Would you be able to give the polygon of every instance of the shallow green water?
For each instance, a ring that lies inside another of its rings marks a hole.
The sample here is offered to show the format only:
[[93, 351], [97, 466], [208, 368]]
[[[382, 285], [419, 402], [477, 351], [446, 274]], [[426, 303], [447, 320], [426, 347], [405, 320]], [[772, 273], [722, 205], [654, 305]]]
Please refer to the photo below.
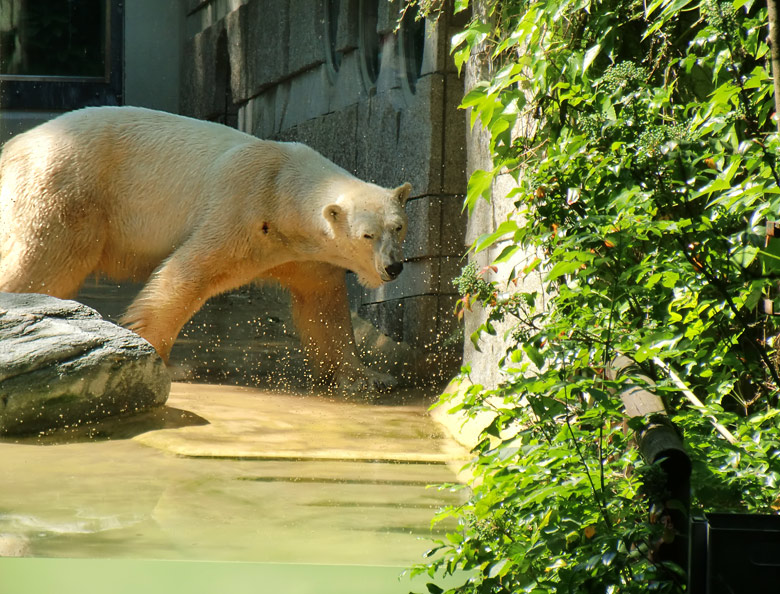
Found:
[[[23, 594], [55, 592], [59, 594], [166, 594], [174, 592], [193, 594], [405, 594], [411, 592], [426, 592], [427, 575], [410, 580], [401, 567], [209, 562], [30, 559], [0, 559], [0, 594]], [[465, 578], [459, 577], [435, 580], [439, 586], [461, 584]]]
[[[464, 493], [436, 486], [457, 482], [444, 436], [425, 412], [432, 398], [408, 392], [379, 403], [353, 403], [306, 393], [302, 360], [283, 299], [265, 301], [262, 315], [248, 297], [232, 295], [216, 301], [189, 325], [173, 355], [179, 373], [192, 379], [258, 386], [267, 390], [181, 384], [166, 408], [149, 415], [40, 439], [0, 441], [0, 594], [56, 593], [60, 594], [185, 592], [189, 594], [257, 592], [330, 594], [425, 592], [424, 579], [414, 587], [400, 572], [420, 561], [444, 527], [431, 530], [431, 519], [441, 506], [460, 502]], [[116, 318], [128, 301], [124, 289], [115, 295], [100, 285], [91, 297], [102, 314]]]
[[[20, 560], [0, 559], [0, 594], [51, 592], [44, 580], [61, 581], [59, 592], [85, 592], [84, 575], [106, 585], [101, 575], [128, 575], [128, 590], [105, 589], [93, 591], [157, 591], [134, 585], [137, 572], [162, 572], [169, 580], [204, 571], [204, 583], [233, 573], [240, 580], [297, 584], [294, 588], [250, 590], [258, 592], [409, 592], [409, 583], [397, 581], [401, 570], [421, 561], [444, 526], [431, 530], [430, 522], [437, 508], [461, 501], [462, 491], [436, 487], [457, 481], [451, 465], [443, 463], [442, 447], [447, 443], [420, 404], [396, 406], [361, 405], [277, 395], [241, 388], [176, 384], [170, 403], [190, 410], [171, 408], [157, 419], [119, 421], [101, 429], [97, 440], [91, 431], [57, 434], [42, 439], [0, 443], [0, 554], [26, 557]], [[322, 584], [354, 583], [376, 583], [373, 587], [361, 590]], [[263, 435], [263, 427], [277, 427], [277, 434]], [[183, 592], [231, 591], [176, 588]], [[169, 450], [188, 451], [197, 455], [176, 455]], [[263, 456], [265, 447], [273, 447], [270, 457]]]
[[[156, 436], [142, 433], [136, 438], [47, 445], [3, 443], [0, 461], [0, 543], [16, 543], [28, 557], [135, 558], [373, 565], [405, 565], [415, 562], [430, 545], [430, 521], [437, 507], [458, 501], [459, 494], [428, 486], [456, 481], [449, 467], [440, 463], [365, 462], [344, 460], [256, 459], [230, 458], [221, 439], [230, 440], [229, 432], [209, 436], [221, 457], [180, 457], [139, 442]], [[241, 439], [235, 436], [228, 448], [241, 447]], [[202, 428], [213, 432], [215, 422]], [[179, 429], [167, 430], [175, 439]]]

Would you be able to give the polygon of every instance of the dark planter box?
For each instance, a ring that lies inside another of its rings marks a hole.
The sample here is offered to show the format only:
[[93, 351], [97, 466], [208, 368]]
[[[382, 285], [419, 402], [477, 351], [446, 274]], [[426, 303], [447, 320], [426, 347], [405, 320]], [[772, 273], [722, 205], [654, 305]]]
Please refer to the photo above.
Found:
[[689, 588], [689, 594], [778, 594], [780, 590], [780, 516], [712, 513], [702, 518], [694, 518], [691, 522]]

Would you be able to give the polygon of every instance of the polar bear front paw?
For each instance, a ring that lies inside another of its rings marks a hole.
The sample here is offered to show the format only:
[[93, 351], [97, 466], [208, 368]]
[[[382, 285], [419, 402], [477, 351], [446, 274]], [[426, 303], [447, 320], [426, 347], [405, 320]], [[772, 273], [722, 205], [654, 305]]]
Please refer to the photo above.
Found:
[[332, 385], [338, 390], [357, 394], [363, 392], [387, 392], [397, 386], [397, 380], [391, 375], [375, 371], [362, 365], [360, 366], [343, 366], [333, 374]]

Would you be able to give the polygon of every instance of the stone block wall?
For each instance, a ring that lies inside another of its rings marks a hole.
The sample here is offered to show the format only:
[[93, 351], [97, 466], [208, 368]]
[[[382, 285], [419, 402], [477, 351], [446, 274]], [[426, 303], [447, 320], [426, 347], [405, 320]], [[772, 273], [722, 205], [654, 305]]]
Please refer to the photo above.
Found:
[[461, 271], [466, 220], [460, 209], [466, 184], [465, 115], [457, 109], [464, 89], [448, 54], [448, 43], [454, 22], [446, 13], [436, 21], [416, 21], [408, 14], [399, 28], [401, 0], [185, 0], [188, 9], [182, 55], [182, 114], [225, 122], [258, 137], [306, 143], [360, 178], [392, 188], [408, 180], [415, 187], [408, 208], [410, 221], [404, 272], [396, 282], [369, 292], [348, 275], [351, 306], [385, 334], [425, 352], [444, 354], [436, 369], [446, 376], [459, 368], [462, 352], [453, 311], [457, 298], [451, 280]]
[[[496, 281], [502, 291], [515, 292], [536, 292], [538, 296], [537, 307], [543, 307], [547, 299], [543, 279], [546, 271], [540, 269], [532, 273], [517, 276], [513, 283], [508, 282], [512, 271], [522, 270], [540, 254], [531, 251], [521, 250], [510, 259], [492, 268], [493, 262], [510, 242], [503, 240], [478, 253], [470, 253], [469, 258], [483, 273], [485, 280]], [[494, 388], [506, 379], [499, 363], [506, 354], [508, 348], [517, 348], [510, 335], [516, 321], [510, 318], [493, 324], [496, 331], [494, 335], [482, 334], [478, 351], [469, 339], [463, 344], [463, 362], [471, 368], [469, 379], [488, 388]], [[509, 195], [516, 187], [516, 182], [510, 174], [505, 172], [496, 176], [490, 188], [490, 201], [478, 200], [468, 221], [465, 239], [466, 246], [474, 244], [480, 236], [492, 233], [516, 211], [513, 200]], [[490, 170], [494, 167], [490, 150], [490, 135], [478, 120], [476, 125], [468, 130], [465, 143], [467, 155], [466, 169], [469, 176], [476, 170]], [[464, 86], [468, 90], [481, 81], [489, 80], [499, 66], [491, 61], [489, 49], [473, 52], [464, 67]], [[464, 314], [464, 335], [469, 336], [487, 321], [489, 312], [482, 307], [476, 306]], [[517, 137], [531, 137], [535, 124], [532, 114], [517, 122], [513, 134]], [[473, 0], [470, 9], [484, 18], [489, 3], [479, 0]], [[454, 426], [463, 419], [455, 416]]]

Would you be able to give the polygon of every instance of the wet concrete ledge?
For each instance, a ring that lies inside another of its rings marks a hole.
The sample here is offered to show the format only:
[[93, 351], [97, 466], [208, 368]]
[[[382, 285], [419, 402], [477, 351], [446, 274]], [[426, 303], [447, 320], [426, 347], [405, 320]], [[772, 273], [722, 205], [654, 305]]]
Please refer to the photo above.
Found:
[[199, 420], [189, 425], [143, 433], [134, 438], [137, 442], [180, 456], [195, 457], [270, 460], [313, 460], [421, 463], [446, 463], [465, 459], [465, 453], [428, 414], [429, 399], [413, 393], [395, 395], [389, 404], [350, 402], [337, 397], [330, 398], [317, 395], [278, 394], [246, 387], [220, 386], [217, 390], [210, 385], [173, 383], [167, 406], [188, 412]]

